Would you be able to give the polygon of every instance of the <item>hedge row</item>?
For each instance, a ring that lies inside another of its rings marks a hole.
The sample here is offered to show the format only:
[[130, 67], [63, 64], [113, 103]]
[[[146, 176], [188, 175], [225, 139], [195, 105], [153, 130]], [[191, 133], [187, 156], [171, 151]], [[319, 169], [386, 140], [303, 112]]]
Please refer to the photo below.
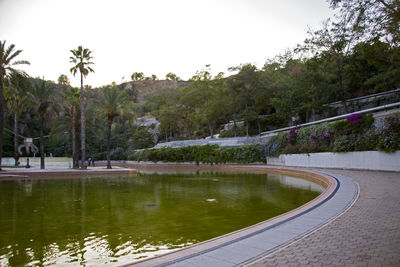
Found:
[[238, 147], [220, 147], [217, 145], [205, 145], [203, 146], [191, 146], [179, 148], [171, 148], [167, 147], [158, 149], [147, 149], [134, 152], [129, 159], [139, 161], [151, 161], [156, 162], [160, 161], [167, 162], [196, 162], [196, 164], [203, 163], [213, 164], [234, 163], [245, 163], [266, 162], [265, 147], [260, 145], [253, 145]]

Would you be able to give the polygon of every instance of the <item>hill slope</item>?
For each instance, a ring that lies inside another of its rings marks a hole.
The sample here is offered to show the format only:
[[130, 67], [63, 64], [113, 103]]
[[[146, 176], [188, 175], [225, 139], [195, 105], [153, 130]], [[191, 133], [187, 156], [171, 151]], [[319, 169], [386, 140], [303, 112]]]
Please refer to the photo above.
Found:
[[133, 81], [121, 84], [120, 87], [124, 89], [133, 89], [135, 93], [135, 102], [139, 103], [140, 104], [144, 103], [145, 99], [148, 95], [159, 91], [168, 88], [179, 88], [187, 86], [190, 82], [188, 81], [184, 81], [162, 80], [143, 80], [141, 81]]

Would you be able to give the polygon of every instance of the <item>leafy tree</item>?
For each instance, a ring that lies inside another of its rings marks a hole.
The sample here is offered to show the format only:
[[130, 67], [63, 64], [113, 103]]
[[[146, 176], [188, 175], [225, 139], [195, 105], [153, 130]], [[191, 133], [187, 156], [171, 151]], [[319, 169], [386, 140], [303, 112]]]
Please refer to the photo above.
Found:
[[137, 129], [132, 136], [133, 149], [142, 149], [151, 147], [154, 145], [153, 138], [153, 137], [146, 128], [142, 126]]
[[[246, 135], [249, 136], [249, 124], [251, 121], [258, 120], [258, 113], [263, 109], [258, 105], [259, 101], [263, 102], [265, 99], [263, 94], [265, 90], [261, 82], [261, 78], [257, 69], [256, 66], [250, 64], [246, 64], [236, 68], [239, 72], [238, 74], [232, 77], [228, 81], [228, 85], [231, 89], [235, 99], [238, 102], [235, 102], [236, 106], [236, 111], [241, 119], [245, 120], [246, 124]], [[259, 125], [259, 132], [261, 131]]]
[[30, 89], [28, 94], [29, 96], [29, 100], [39, 118], [40, 142], [41, 169], [45, 169], [44, 146], [44, 132], [46, 120], [46, 117], [49, 113], [50, 109], [55, 107], [55, 103], [54, 96], [55, 89], [54, 85], [49, 83], [44, 80], [40, 80], [38, 81], [33, 81]]
[[8, 47], [6, 47], [6, 41], [0, 41], [0, 172], [1, 170], [1, 163], [3, 148], [3, 141], [4, 119], [4, 104], [5, 100], [4, 98], [3, 87], [7, 74], [15, 72], [19, 72], [18, 70], [14, 69], [14, 65], [29, 64], [29, 62], [24, 60], [14, 61], [14, 60], [23, 50], [14, 50], [15, 46], [16, 45], [12, 44]]
[[182, 89], [182, 95], [179, 101], [181, 105], [181, 107], [185, 109], [184, 114], [190, 114], [186, 118], [187, 124], [191, 123], [193, 128], [195, 128], [197, 132], [204, 126], [208, 128], [212, 139], [214, 135], [214, 131], [217, 127], [218, 121], [223, 120], [230, 107], [230, 103], [227, 90], [226, 84], [221, 74], [220, 74], [213, 78], [211, 75], [210, 65], [206, 65], [204, 69], [197, 72], [191, 79], [191, 83], [187, 87]]
[[333, 9], [339, 9], [341, 18], [347, 18], [349, 21], [354, 35], [365, 36], [366, 39], [372, 39], [376, 37], [383, 38], [387, 42], [398, 46], [400, 42], [400, 33], [399, 29], [400, 19], [400, 2], [397, 0], [366, 0], [362, 1], [354, 0], [330, 0], [328, 1]]
[[175, 131], [177, 131], [179, 127], [179, 124], [181, 121], [182, 112], [180, 112], [178, 103], [174, 103], [176, 104], [166, 104], [161, 107], [154, 115], [160, 122], [161, 133], [165, 135], [165, 139], [168, 140], [172, 140]]
[[134, 72], [131, 76], [132, 81], [139, 81], [144, 79], [145, 77], [144, 78], [144, 73], [142, 72]]
[[180, 77], [179, 77], [175, 74], [171, 72], [170, 71], [167, 75], [166, 73], [166, 80], [180, 81], [181, 80]]
[[58, 78], [58, 83], [62, 85], [70, 85], [70, 82], [68, 78], [65, 74], [61, 74]]
[[88, 49], [78, 45], [78, 49], [69, 51], [74, 55], [70, 57], [70, 62], [74, 64], [74, 65], [70, 70], [74, 76], [75, 76], [78, 71], [80, 72], [81, 87], [80, 90], [80, 98], [81, 120], [81, 168], [86, 170], [85, 161], [85, 107], [84, 94], [83, 79], [91, 72], [95, 71], [89, 66], [95, 63], [91, 62], [92, 57], [91, 54], [93, 52]]

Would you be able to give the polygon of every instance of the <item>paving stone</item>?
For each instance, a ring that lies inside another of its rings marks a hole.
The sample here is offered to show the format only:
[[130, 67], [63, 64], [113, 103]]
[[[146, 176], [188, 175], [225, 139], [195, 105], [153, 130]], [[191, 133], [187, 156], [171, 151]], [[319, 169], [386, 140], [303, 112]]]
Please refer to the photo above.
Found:
[[[229, 267], [233, 265], [233, 264], [227, 261], [209, 257], [205, 255], [201, 256], [203, 257], [194, 257], [184, 261], [180, 262], [179, 261], [180, 266], [191, 266], [195, 265], [199, 266], [216, 267]], [[174, 264], [174, 266], [178, 266], [176, 265]]]
[[214, 258], [228, 261], [234, 264], [238, 264], [247, 260], [250, 258], [252, 258], [264, 253], [264, 250], [251, 247], [236, 243], [229, 245], [218, 250], [215, 250], [211, 252], [207, 253], [207, 256]]

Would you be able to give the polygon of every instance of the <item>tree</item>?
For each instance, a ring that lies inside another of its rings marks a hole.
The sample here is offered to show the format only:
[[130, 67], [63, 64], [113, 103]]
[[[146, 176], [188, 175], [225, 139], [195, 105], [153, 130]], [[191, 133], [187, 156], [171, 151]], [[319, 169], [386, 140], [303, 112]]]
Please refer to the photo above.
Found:
[[45, 169], [44, 146], [44, 133], [46, 118], [51, 108], [55, 107], [54, 93], [55, 89], [54, 85], [43, 80], [34, 80], [28, 94], [30, 103], [33, 107], [39, 118], [40, 141], [40, 145], [41, 169]]
[[4, 91], [5, 97], [7, 104], [8, 110], [13, 113], [14, 129], [14, 152], [15, 166], [18, 166], [19, 155], [18, 148], [18, 119], [21, 113], [27, 109], [27, 95], [26, 90], [29, 86], [28, 87], [28, 82], [25, 76], [14, 72], [9, 75], [6, 86]]
[[117, 87], [111, 87], [107, 86], [102, 89], [103, 96], [102, 103], [99, 103], [102, 111], [106, 115], [107, 121], [107, 169], [111, 169], [110, 158], [111, 158], [110, 154], [110, 150], [111, 130], [114, 119], [122, 114], [125, 107], [128, 101], [124, 91], [120, 91]]
[[228, 83], [236, 100], [236, 106], [239, 117], [246, 122], [246, 135], [249, 136], [249, 122], [257, 120], [258, 124], [259, 132], [260, 134], [260, 124], [258, 118], [258, 113], [262, 109], [255, 105], [260, 101], [263, 103], [264, 97], [261, 91], [265, 91], [260, 82], [260, 74], [255, 65], [246, 64], [237, 68], [239, 71], [239, 73], [228, 80]]
[[24, 60], [14, 61], [14, 60], [23, 50], [14, 50], [15, 46], [13, 43], [7, 49], [6, 45], [6, 41], [0, 41], [0, 170], [1, 172], [1, 167], [3, 147], [3, 141], [4, 119], [4, 104], [5, 100], [4, 98], [3, 87], [5, 80], [7, 74], [15, 72], [20, 72], [12, 67], [16, 65], [25, 64], [30, 64], [29, 62]]
[[132, 136], [132, 139], [133, 149], [141, 149], [148, 148], [154, 146], [154, 143], [152, 134], [148, 131], [146, 127], [142, 126], [137, 129], [136, 130]]
[[207, 126], [211, 136], [213, 139], [215, 129], [218, 121], [226, 114], [230, 102], [227, 96], [228, 96], [226, 84], [221, 74], [213, 78], [211, 75], [210, 65], [206, 65], [204, 69], [198, 72], [191, 78], [192, 82], [187, 87], [183, 89], [183, 95], [180, 99], [181, 105], [183, 104], [187, 110], [194, 114], [191, 116], [198, 128], [202, 127], [203, 124]]
[[62, 85], [70, 85], [70, 83], [68, 78], [65, 74], [61, 74], [58, 79], [58, 83]]
[[361, 35], [368, 39], [373, 39], [376, 37], [384, 39], [388, 43], [399, 45], [400, 41], [400, 31], [399, 27], [400, 21], [400, 2], [397, 0], [365, 0], [361, 1], [357, 0], [328, 0], [328, 1], [333, 9], [339, 9], [341, 18], [347, 17], [352, 27], [353, 34]]
[[70, 57], [70, 62], [75, 65], [70, 69], [71, 73], [75, 76], [78, 71], [80, 72], [80, 79], [81, 83], [80, 94], [80, 98], [81, 120], [81, 169], [86, 169], [85, 160], [85, 110], [84, 91], [83, 78], [87, 76], [91, 72], [95, 71], [89, 66], [95, 63], [91, 62], [92, 57], [91, 54], [93, 52], [86, 48], [82, 48], [82, 46], [78, 46], [77, 50], [69, 50], [74, 55]]
[[79, 89], [74, 87], [68, 87], [64, 92], [64, 98], [68, 108], [70, 117], [71, 117], [71, 129], [72, 149], [73, 167], [74, 169], [79, 168], [79, 156], [77, 152], [77, 146], [76, 148], [77, 143], [76, 136], [76, 119], [79, 103], [80, 96]]
[[352, 50], [359, 40], [361, 36], [354, 33], [351, 29], [351, 17], [345, 16], [342, 16], [338, 22], [332, 22], [328, 20], [324, 23], [324, 27], [322, 29], [315, 31], [308, 31], [310, 37], [306, 39], [303, 47], [296, 50], [306, 50], [311, 52], [314, 57], [321, 57], [328, 61], [330, 65], [332, 76], [332, 81], [331, 93], [336, 98], [342, 101], [344, 107], [347, 113], [347, 106], [345, 100], [353, 96], [352, 93], [352, 88], [349, 87], [348, 71], [346, 67], [349, 56], [352, 52]]
[[179, 77], [175, 74], [171, 72], [169, 72], [166, 76], [166, 80], [170, 80], [177, 81], [181, 80], [180, 77]]
[[144, 73], [142, 72], [134, 72], [131, 76], [132, 81], [139, 81], [144, 79]]

